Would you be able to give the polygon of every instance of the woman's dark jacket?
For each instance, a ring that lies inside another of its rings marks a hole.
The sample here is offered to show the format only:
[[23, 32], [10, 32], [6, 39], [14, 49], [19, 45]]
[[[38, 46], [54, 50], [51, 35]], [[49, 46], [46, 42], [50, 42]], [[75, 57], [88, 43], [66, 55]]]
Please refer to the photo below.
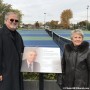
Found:
[[21, 90], [23, 89], [21, 85], [22, 85], [22, 79], [20, 71], [22, 59], [21, 58], [21, 53], [23, 53], [23, 50], [24, 48], [22, 39], [19, 33], [16, 31], [14, 33], [10, 32], [10, 31], [6, 26], [5, 24], [2, 29], [0, 31], [0, 75], [3, 75], [3, 81], [0, 81], [0, 90]]
[[62, 80], [63, 87], [90, 87], [90, 54], [89, 43], [85, 41], [83, 43], [77, 47], [75, 47], [72, 43], [70, 44], [65, 45], [65, 48], [62, 61], [62, 68], [63, 82]]

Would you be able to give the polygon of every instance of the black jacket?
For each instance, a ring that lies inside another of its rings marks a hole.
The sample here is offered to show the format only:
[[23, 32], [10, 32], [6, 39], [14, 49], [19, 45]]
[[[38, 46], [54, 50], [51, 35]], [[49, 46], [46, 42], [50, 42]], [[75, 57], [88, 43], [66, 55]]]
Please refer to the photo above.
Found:
[[10, 31], [6, 26], [5, 24], [2, 29], [0, 31], [0, 74], [3, 75], [3, 81], [0, 82], [0, 90], [23, 90], [19, 88], [21, 88], [21, 76], [20, 71], [22, 59], [21, 61], [21, 53], [23, 53], [24, 46], [23, 43], [22, 39], [20, 35], [16, 30], [15, 33], [15, 37], [13, 37], [12, 33]]
[[78, 88], [82, 87], [80, 88], [85, 87], [90, 87], [90, 54], [89, 43], [85, 41], [80, 45], [81, 46], [75, 47], [72, 43], [70, 44], [65, 45], [65, 48], [62, 61], [62, 67], [63, 81], [62, 80], [63, 87], [80, 87]]

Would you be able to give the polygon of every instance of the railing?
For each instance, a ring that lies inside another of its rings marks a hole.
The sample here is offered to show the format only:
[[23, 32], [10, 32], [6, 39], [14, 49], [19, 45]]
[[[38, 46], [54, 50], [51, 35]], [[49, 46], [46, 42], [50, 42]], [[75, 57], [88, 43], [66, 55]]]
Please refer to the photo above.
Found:
[[45, 31], [50, 35], [48, 36], [51, 36], [56, 43], [60, 48], [63, 53], [64, 50], [64, 45], [71, 42], [72, 41], [68, 39], [59, 35], [58, 35], [54, 32], [50, 30], [46, 29]]

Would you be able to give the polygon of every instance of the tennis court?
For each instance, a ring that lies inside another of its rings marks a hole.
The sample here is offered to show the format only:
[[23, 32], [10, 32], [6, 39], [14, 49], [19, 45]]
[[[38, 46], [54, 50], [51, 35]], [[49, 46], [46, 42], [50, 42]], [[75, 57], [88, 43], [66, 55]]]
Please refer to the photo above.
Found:
[[30, 47], [28, 46], [33, 47], [58, 47], [58, 45], [53, 41], [52, 36], [51, 38], [45, 30], [18, 30], [18, 31], [21, 35], [24, 41], [24, 45]]

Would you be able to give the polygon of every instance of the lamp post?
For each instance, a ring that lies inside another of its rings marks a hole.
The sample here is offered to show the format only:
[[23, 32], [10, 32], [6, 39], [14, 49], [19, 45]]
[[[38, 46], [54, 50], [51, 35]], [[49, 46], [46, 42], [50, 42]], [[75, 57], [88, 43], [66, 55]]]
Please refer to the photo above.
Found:
[[87, 17], [86, 26], [87, 31], [88, 29], [88, 12], [89, 6], [88, 4], [86, 10], [87, 8]]
[[44, 13], [44, 28], [45, 30], [45, 25], [46, 21], [45, 23], [46, 17], [46, 13]]

